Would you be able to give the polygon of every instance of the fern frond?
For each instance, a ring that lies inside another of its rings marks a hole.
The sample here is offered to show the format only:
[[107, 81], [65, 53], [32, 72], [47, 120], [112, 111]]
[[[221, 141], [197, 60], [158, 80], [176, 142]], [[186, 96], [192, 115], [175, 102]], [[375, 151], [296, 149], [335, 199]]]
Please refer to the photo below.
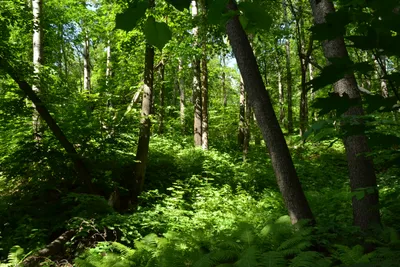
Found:
[[17, 245], [11, 248], [9, 253], [8, 256], [8, 263], [12, 266], [17, 266], [23, 258], [24, 256], [24, 249], [21, 247]]
[[114, 248], [120, 252], [122, 256], [123, 256], [129, 259], [129, 258], [133, 258], [134, 254], [135, 254], [136, 250], [126, 246], [118, 242], [113, 242], [112, 244], [113, 248]]
[[290, 266], [293, 267], [327, 267], [331, 266], [331, 262], [329, 259], [322, 257], [324, 256], [319, 253], [314, 251], [305, 251], [307, 252], [302, 252], [295, 257], [295, 258], [291, 260], [291, 262]]
[[286, 261], [283, 254], [279, 252], [273, 251], [268, 251], [270, 252], [263, 253], [260, 258], [260, 266], [265, 267], [285, 267], [287, 266]]
[[241, 254], [239, 259], [235, 264], [235, 266], [240, 267], [254, 267], [258, 265], [258, 260], [260, 253], [256, 246], [250, 246]]

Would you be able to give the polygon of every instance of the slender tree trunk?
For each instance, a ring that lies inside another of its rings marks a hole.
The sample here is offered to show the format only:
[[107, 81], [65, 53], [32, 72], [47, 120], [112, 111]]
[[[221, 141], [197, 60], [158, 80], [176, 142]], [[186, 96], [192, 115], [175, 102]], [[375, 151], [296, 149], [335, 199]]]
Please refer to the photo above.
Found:
[[[133, 186], [131, 189], [131, 194], [133, 203], [137, 203], [139, 196], [143, 189], [148, 158], [150, 137], [151, 133], [151, 123], [150, 116], [152, 113], [153, 95], [154, 87], [153, 89], [154, 77], [154, 48], [150, 44], [146, 44], [144, 70], [144, 81], [142, 101], [142, 107], [139, 138], [135, 161]], [[149, 8], [154, 8], [155, 3], [154, 0], [149, 0]], [[154, 19], [154, 17], [149, 17], [149, 19]]]
[[[286, 80], [287, 94], [288, 112], [287, 116], [288, 126], [287, 124], [289, 134], [293, 133], [293, 113], [292, 92], [292, 75], [291, 70], [290, 41], [289, 36], [287, 36], [285, 40], [286, 60]], [[288, 31], [290, 28], [290, 26], [287, 14], [287, 9], [286, 0], [283, 0], [283, 7], [284, 13], [285, 27]]]
[[[289, 150], [275, 114], [269, 95], [265, 87], [253, 52], [248, 39], [242, 27], [237, 15], [236, 15], [228, 21], [226, 25], [226, 31], [244, 81], [245, 89], [248, 94], [249, 100], [253, 107], [259, 125], [268, 149], [272, 164], [277, 180], [278, 185], [282, 194], [285, 204], [293, 224], [297, 223], [300, 219], [307, 219], [314, 223], [314, 218], [301, 186]], [[237, 12], [237, 6], [234, 0], [230, 0], [228, 6], [229, 11]]]
[[208, 114], [208, 68], [207, 63], [208, 65], [207, 52], [208, 54], [207, 47], [207, 14], [205, 0], [200, 0], [201, 14], [201, 21], [202, 19], [201, 28], [201, 44], [202, 48], [201, 69], [201, 83], [202, 105], [202, 146], [203, 150], [208, 150], [209, 135]]
[[[363, 192], [366, 194], [360, 199], [354, 196], [352, 200], [353, 208], [354, 224], [364, 230], [366, 230], [372, 226], [376, 225], [380, 225], [379, 200], [376, 178], [372, 160], [368, 158], [366, 154], [370, 151], [367, 143], [367, 139], [363, 132], [364, 126], [362, 120], [356, 117], [363, 115], [363, 109], [361, 105], [361, 99], [356, 80], [353, 74], [348, 74], [334, 84], [335, 92], [341, 95], [346, 94], [351, 98], [359, 102], [359, 105], [351, 107], [343, 114], [347, 118], [355, 117], [353, 118], [359, 122], [359, 133], [346, 135], [343, 140], [346, 151], [350, 176], [350, 184], [352, 192]], [[331, 58], [347, 58], [348, 54], [343, 37], [338, 37], [332, 40], [327, 40], [322, 43], [325, 56], [329, 64]], [[335, 12], [334, 6], [332, 2], [328, 0], [310, 0], [315, 22], [317, 24], [325, 23], [325, 15]], [[356, 127], [343, 124], [342, 127]]]
[[90, 49], [89, 36], [87, 31], [85, 31], [83, 47], [83, 55], [84, 73], [83, 77], [84, 83], [83, 81], [84, 90], [88, 92], [92, 91], [91, 90], [91, 76], [90, 57]]
[[279, 102], [279, 113], [280, 123], [283, 124], [284, 122], [285, 117], [284, 104], [284, 92], [282, 82], [282, 78], [281, 71], [278, 64], [278, 84]]
[[[381, 77], [385, 76], [386, 72], [387, 72], [386, 67], [387, 69], [387, 63], [386, 65], [387, 58], [385, 55], [381, 55], [379, 58], [381, 64], [378, 64], [379, 73]], [[381, 78], [381, 95], [385, 98], [387, 98], [389, 96], [387, 82], [385, 79]]]
[[221, 80], [222, 80], [222, 86], [223, 102], [223, 106], [226, 107], [227, 105], [227, 98], [228, 100], [226, 84], [226, 79], [225, 66], [226, 68], [225, 59], [225, 55], [223, 55], [222, 62], [222, 66], [223, 68]]
[[182, 61], [183, 60], [179, 59], [178, 74], [179, 81], [179, 85], [180, 105], [180, 116], [182, 131], [183, 135], [186, 131], [185, 122], [185, 84], [183, 72], [183, 66]]
[[243, 149], [244, 145], [245, 131], [245, 90], [244, 86], [243, 77], [241, 77], [240, 85], [240, 89], [239, 108], [239, 123], [238, 140], [238, 144], [241, 149]]
[[106, 85], [110, 84], [109, 83], [109, 81], [112, 75], [111, 62], [111, 42], [110, 38], [107, 42], [106, 55]]
[[68, 156], [70, 156], [74, 164], [75, 170], [80, 180], [84, 183], [87, 188], [89, 193], [94, 193], [90, 173], [82, 159], [56, 122], [49, 112], [45, 105], [37, 95], [32, 86], [25, 81], [19, 77], [18, 72], [7, 62], [0, 57], [0, 65], [5, 66], [5, 70], [18, 85], [21, 90], [27, 95], [34, 105], [37, 112], [46, 123], [56, 138], [65, 150]]
[[164, 128], [165, 110], [165, 66], [163, 61], [160, 66], [160, 78], [161, 84], [160, 93], [159, 98], [160, 96], [160, 116], [159, 121], [160, 119], [159, 128], [159, 133], [162, 134], [164, 133]]
[[[201, 81], [200, 60], [198, 55], [196, 55], [192, 63], [193, 67], [194, 74], [193, 81], [193, 91], [194, 113], [194, 143], [195, 147], [202, 147], [202, 102], [201, 85]], [[192, 1], [192, 15], [194, 19], [198, 14], [197, 1]], [[198, 29], [196, 26], [193, 30], [194, 39], [196, 40], [195, 47], [198, 47]]]
[[[33, 22], [33, 64], [34, 70], [35, 80], [32, 86], [32, 89], [36, 94], [40, 94], [41, 91], [40, 72], [43, 62], [43, 31], [41, 19], [42, 17], [42, 9], [43, 5], [42, 0], [32, 0]], [[42, 138], [43, 131], [40, 120], [40, 116], [36, 109], [35, 109], [32, 116], [33, 122], [34, 141], [40, 142]], [[34, 109], [36, 105], [33, 103]]]
[[250, 103], [247, 92], [245, 95], [245, 119], [244, 136], [243, 155], [243, 160], [245, 161], [250, 148], [251, 128], [251, 127], [252, 116]]
[[[257, 132], [254, 136], [254, 142], [255, 146], [260, 146], [261, 144], [261, 137], [259, 133], [258, 134], [258, 130]], [[254, 108], [253, 111], [253, 122], [255, 122], [257, 126], [257, 123], [256, 117], [254, 112]], [[257, 130], [260, 128], [258, 127], [257, 127], [258, 129]]]

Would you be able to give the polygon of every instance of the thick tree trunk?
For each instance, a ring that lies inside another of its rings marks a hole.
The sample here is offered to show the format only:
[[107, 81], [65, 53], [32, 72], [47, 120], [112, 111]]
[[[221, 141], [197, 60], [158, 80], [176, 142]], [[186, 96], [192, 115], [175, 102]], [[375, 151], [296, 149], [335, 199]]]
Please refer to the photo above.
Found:
[[[142, 107], [139, 138], [135, 161], [134, 174], [134, 182], [131, 190], [132, 202], [136, 204], [138, 201], [138, 197], [142, 191], [144, 183], [149, 151], [149, 146], [151, 131], [151, 123], [150, 116], [152, 113], [153, 95], [154, 87], [153, 89], [154, 77], [154, 48], [150, 44], [146, 44], [145, 54], [144, 81], [142, 101]], [[149, 8], [154, 8], [155, 0], [149, 0]], [[154, 17], [150, 17], [149, 19], [154, 19]]]
[[[290, 46], [290, 40], [288, 36], [287, 36], [285, 41], [286, 59], [286, 77], [287, 97], [288, 111], [287, 116], [287, 120], [288, 124], [287, 125], [289, 134], [293, 133], [293, 114], [292, 83], [291, 63]], [[285, 26], [286, 30], [289, 30], [290, 26], [288, 19], [287, 12], [287, 6], [285, 0], [283, 0], [283, 6], [284, 14]]]
[[[196, 55], [192, 63], [194, 75], [193, 78], [193, 91], [194, 113], [194, 143], [195, 147], [202, 147], [202, 102], [201, 85], [201, 81], [200, 60], [198, 55]], [[192, 1], [192, 15], [194, 19], [198, 14], [197, 1]], [[196, 26], [193, 31], [195, 42], [194, 46], [198, 48], [198, 29]]]
[[179, 59], [178, 74], [179, 81], [179, 85], [180, 105], [180, 118], [182, 130], [183, 135], [186, 131], [185, 122], [185, 104], [186, 106], [185, 99], [185, 84], [183, 72], [183, 66], [182, 61], [183, 60]]
[[[352, 192], [363, 192], [366, 194], [360, 199], [354, 196], [352, 200], [353, 208], [354, 224], [364, 230], [366, 230], [372, 226], [376, 225], [380, 225], [379, 200], [376, 178], [372, 161], [365, 155], [370, 151], [367, 142], [366, 136], [362, 132], [355, 134], [348, 134], [343, 140], [346, 151], [350, 176], [350, 184]], [[349, 108], [344, 115], [347, 118], [355, 117], [360, 125], [359, 129], [363, 130], [363, 123], [361, 119], [356, 118], [364, 114], [361, 104], [361, 99], [356, 80], [353, 74], [347, 74], [344, 78], [336, 82], [334, 85], [335, 92], [341, 95], [346, 94], [352, 99], [359, 101], [359, 105]], [[324, 54], [329, 63], [331, 58], [347, 58], [348, 54], [343, 37], [337, 37], [336, 39], [323, 41], [323, 46]], [[335, 12], [334, 6], [332, 2], [328, 0], [310, 0], [315, 22], [317, 24], [325, 23], [325, 15]], [[341, 125], [344, 127], [354, 127], [347, 125]]]
[[73, 145], [69, 141], [61, 129], [56, 122], [47, 109], [44, 104], [32, 88], [27, 82], [20, 78], [16, 71], [4, 60], [0, 57], [0, 65], [3, 65], [7, 72], [11, 77], [18, 85], [21, 90], [25, 93], [35, 106], [37, 112], [46, 123], [56, 138], [60, 143], [70, 157], [74, 164], [75, 170], [80, 180], [84, 183], [87, 188], [89, 193], [93, 193], [94, 192], [89, 171], [81, 158], [76, 151]]
[[[253, 52], [248, 39], [242, 27], [237, 14], [226, 23], [226, 31], [244, 81], [245, 89], [248, 94], [249, 100], [253, 107], [259, 125], [268, 149], [272, 164], [283, 199], [293, 224], [297, 223], [300, 219], [309, 219], [313, 224], [314, 218], [301, 186], [287, 145], [277, 119], [268, 93], [265, 87]], [[234, 0], [230, 0], [227, 8], [231, 11], [237, 12], [237, 6]]]
[[[42, 17], [42, 6], [43, 8], [42, 0], [32, 0], [33, 22], [33, 35], [32, 39], [33, 45], [33, 64], [34, 70], [35, 80], [32, 86], [32, 89], [36, 94], [40, 94], [41, 91], [40, 72], [43, 62], [43, 31], [41, 19]], [[40, 115], [35, 109], [32, 116], [34, 137], [35, 141], [40, 142], [42, 138], [43, 131], [42, 126], [40, 120]], [[35, 104], [33, 104], [34, 108], [35, 108]]]
[[160, 66], [160, 80], [161, 84], [160, 93], [159, 98], [160, 96], [160, 109], [159, 128], [158, 130], [159, 134], [163, 134], [164, 133], [164, 129], [165, 109], [165, 66], [163, 61]]

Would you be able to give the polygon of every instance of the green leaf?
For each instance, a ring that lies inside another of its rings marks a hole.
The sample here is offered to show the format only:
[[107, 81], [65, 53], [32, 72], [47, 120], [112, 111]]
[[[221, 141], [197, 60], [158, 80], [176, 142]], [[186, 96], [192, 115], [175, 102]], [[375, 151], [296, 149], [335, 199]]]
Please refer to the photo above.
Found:
[[119, 14], [117, 14], [116, 19], [116, 28], [128, 31], [132, 30], [137, 24], [140, 19], [143, 18], [148, 7], [148, 1], [137, 0], [132, 4], [129, 5], [128, 9], [126, 9], [123, 13]]
[[191, 1], [192, 0], [166, 0], [166, 2], [174, 6], [177, 10], [182, 11], [186, 8], [189, 8]]
[[149, 17], [146, 22], [145, 24], [144, 31], [145, 36], [148, 43], [156, 47], [160, 50], [164, 49], [163, 48], [168, 42], [172, 37], [172, 34], [167, 24], [163, 22], [156, 22], [154, 18], [155, 17]]
[[228, 1], [229, 0], [208, 0], [207, 3], [207, 20], [209, 24], [216, 25], [223, 25], [227, 22], [230, 17], [227, 12], [226, 8]]
[[242, 11], [244, 16], [247, 18], [248, 22], [246, 29], [251, 31], [257, 29], [269, 30], [272, 23], [272, 19], [270, 15], [266, 12], [265, 8], [263, 7], [259, 4], [252, 2], [241, 2], [238, 7]]

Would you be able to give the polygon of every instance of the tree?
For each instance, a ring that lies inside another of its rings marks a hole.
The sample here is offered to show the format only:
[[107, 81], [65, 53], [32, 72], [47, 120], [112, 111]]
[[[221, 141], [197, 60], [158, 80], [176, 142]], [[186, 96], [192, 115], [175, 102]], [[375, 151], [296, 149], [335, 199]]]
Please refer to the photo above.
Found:
[[205, 0], [201, 0], [199, 1], [201, 8], [201, 27], [200, 25], [201, 33], [201, 46], [202, 50], [201, 61], [201, 96], [202, 102], [201, 106], [202, 110], [202, 131], [201, 129], [202, 135], [202, 147], [204, 150], [208, 150], [208, 140], [209, 136], [208, 121], [208, 70], [207, 62], [208, 64], [207, 53], [208, 53], [207, 48], [207, 20], [206, 22], [207, 13]]
[[[33, 60], [34, 72], [36, 80], [32, 86], [32, 90], [37, 94], [41, 93], [40, 71], [43, 64], [43, 42], [42, 13], [42, 9], [43, 5], [42, 0], [32, 0], [33, 20], [33, 35], [32, 39], [33, 43]], [[33, 116], [33, 124], [34, 138], [36, 141], [40, 141], [42, 137], [42, 127], [40, 121], [40, 117], [39, 113], [35, 110]]]
[[[134, 174], [134, 182], [130, 190], [133, 203], [137, 203], [138, 199], [137, 199], [143, 189], [148, 158], [150, 137], [151, 133], [151, 118], [153, 101], [154, 81], [154, 53], [155, 55], [154, 47], [148, 43], [146, 43], [144, 69], [144, 80], [142, 102], [142, 106], [139, 138], [135, 160]], [[153, 9], [155, 5], [155, 0], [149, 0], [149, 9]], [[155, 22], [155, 18], [150, 14], [148, 21]]]
[[[344, 146], [345, 146], [350, 176], [350, 185], [353, 193], [362, 192], [364, 197], [359, 197], [353, 196], [352, 200], [353, 208], [354, 224], [364, 230], [366, 230], [375, 225], [380, 225], [379, 200], [376, 178], [372, 160], [366, 154], [370, 151], [367, 143], [367, 139], [364, 133], [364, 123], [359, 117], [364, 114], [361, 104], [361, 97], [355, 77], [353, 73], [349, 73], [333, 84], [336, 93], [343, 97], [348, 97], [358, 104], [350, 107], [344, 114], [344, 119], [348, 121], [352, 120], [357, 122], [357, 127], [347, 122], [343, 122], [341, 125], [347, 132], [343, 139]], [[333, 64], [333, 61], [340, 59], [344, 60], [348, 58], [348, 52], [342, 35], [322, 42], [323, 50], [325, 56], [329, 64]], [[329, 0], [310, 0], [316, 26], [326, 22], [326, 16], [335, 12], [334, 4]]]
[[[193, 92], [194, 114], [194, 146], [198, 147], [202, 146], [202, 104], [201, 77], [200, 60], [197, 54], [197, 50], [199, 46], [199, 40], [198, 27], [196, 26], [193, 30], [193, 37], [195, 41], [194, 48], [195, 53], [194, 58], [192, 62], [193, 72]], [[192, 1], [192, 17], [195, 18], [198, 16], [198, 12], [197, 1]]]
[[[226, 31], [244, 81], [244, 85], [249, 97], [249, 101], [253, 107], [258, 124], [261, 130], [269, 152], [279, 188], [281, 192], [287, 209], [292, 222], [294, 224], [303, 219], [307, 219], [313, 222], [314, 218], [302, 188], [292, 161], [290, 153], [277, 119], [268, 93], [265, 88], [256, 60], [249, 41], [246, 34], [243, 29], [237, 15], [235, 15], [226, 23]], [[237, 12], [237, 6], [235, 0], [230, 0], [228, 6], [229, 11]]]
[[[286, 61], [286, 79], [287, 95], [288, 111], [287, 115], [288, 125], [287, 124], [288, 129], [288, 133], [293, 133], [293, 110], [292, 106], [293, 106], [292, 100], [293, 102], [292, 95], [292, 76], [291, 69], [290, 42], [290, 38], [288, 34], [285, 39]], [[282, 5], [283, 5], [285, 24], [285, 28], [288, 32], [290, 30], [290, 26], [287, 14], [287, 5], [286, 0], [283, 0]]]

